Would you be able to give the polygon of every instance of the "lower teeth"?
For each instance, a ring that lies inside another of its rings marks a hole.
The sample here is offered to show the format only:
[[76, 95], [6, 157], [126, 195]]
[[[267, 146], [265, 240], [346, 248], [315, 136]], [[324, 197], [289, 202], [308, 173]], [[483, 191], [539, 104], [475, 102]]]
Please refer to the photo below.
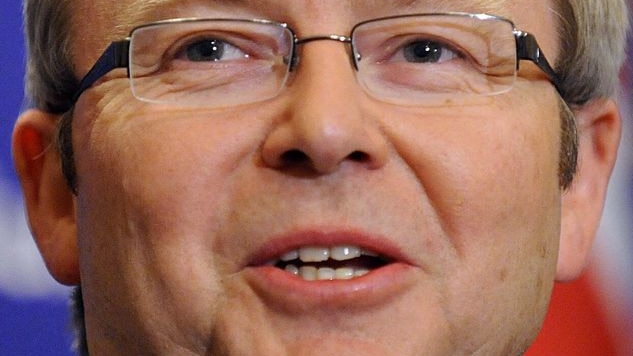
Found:
[[344, 267], [335, 269], [327, 267], [303, 266], [299, 268], [291, 264], [287, 264], [284, 269], [288, 272], [308, 281], [321, 280], [344, 280], [362, 276], [368, 273], [370, 270], [363, 268], [358, 268]]

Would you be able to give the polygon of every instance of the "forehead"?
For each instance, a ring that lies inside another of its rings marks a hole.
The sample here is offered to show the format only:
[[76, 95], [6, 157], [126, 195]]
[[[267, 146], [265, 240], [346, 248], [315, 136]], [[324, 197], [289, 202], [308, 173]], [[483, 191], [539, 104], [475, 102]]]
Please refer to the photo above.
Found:
[[[303, 16], [312, 20], [319, 14], [341, 14], [341, 11], [349, 15], [351, 21], [362, 21], [371, 18], [406, 13], [420, 13], [457, 11], [477, 13], [490, 13], [503, 16], [509, 15], [508, 4], [523, 1], [511, 0], [394, 0], [347, 1], [333, 0], [300, 0], [290, 1], [256, 0], [124, 0], [115, 2], [100, 0], [78, 0], [82, 5], [75, 7], [75, 22], [84, 22], [88, 27], [96, 30], [101, 25], [110, 25], [105, 27], [118, 35], [127, 34], [131, 28], [145, 23], [169, 18], [214, 16], [223, 17], [251, 17], [266, 18], [282, 22], [298, 21], [287, 16]], [[100, 19], [105, 21], [94, 21]]]
[[378, 0], [364, 1], [335, 1], [330, 0], [281, 2], [266, 0], [149, 0], [147, 1], [133, 1], [122, 13], [126, 18], [133, 19], [159, 12], [164, 9], [169, 8], [176, 10], [184, 5], [206, 5], [212, 8], [246, 8], [260, 9], [292, 7], [297, 4], [309, 13], [311, 9], [319, 7], [337, 7], [342, 5], [348, 9], [360, 12], [364, 9], [370, 8], [384, 11], [394, 10], [392, 11], [403, 10], [427, 12], [436, 11], [474, 10], [478, 12], [488, 12], [501, 9], [508, 0], [472, 0], [468, 1], [448, 0], [394, 0], [382, 1]]

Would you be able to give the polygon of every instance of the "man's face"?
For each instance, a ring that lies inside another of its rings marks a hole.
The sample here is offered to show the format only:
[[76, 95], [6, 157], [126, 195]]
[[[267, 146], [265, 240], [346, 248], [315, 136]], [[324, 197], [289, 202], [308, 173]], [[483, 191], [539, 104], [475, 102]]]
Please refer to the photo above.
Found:
[[[357, 84], [345, 44], [322, 40], [300, 46], [301, 61], [280, 96], [262, 102], [221, 109], [186, 109], [177, 105], [156, 105], [134, 99], [124, 70], [116, 70], [81, 96], [73, 115], [73, 140], [78, 179], [76, 211], [81, 277], [90, 347], [94, 352], [159, 353], [290, 355], [329, 354], [345, 355], [517, 354], [535, 336], [546, 308], [555, 269], [560, 223], [560, 191], [558, 183], [560, 120], [555, 89], [534, 65], [523, 62], [514, 88], [507, 93], [461, 104], [458, 99], [436, 107], [397, 106], [372, 99]], [[127, 0], [123, 2], [85, 1], [75, 12], [75, 59], [82, 76], [107, 44], [138, 24], [174, 17], [265, 18], [288, 23], [300, 37], [328, 34], [348, 34], [353, 25], [363, 20], [396, 14], [447, 11], [489, 12], [511, 18], [518, 28], [534, 33], [552, 62], [556, 52], [555, 25], [549, 1], [509, 2], [490, 8], [461, 1], [418, 1], [406, 6], [390, 2], [304, 1], [280, 2], [263, 0], [239, 2], [167, 1], [140, 15], [141, 1]], [[361, 258], [317, 263], [317, 274], [359, 272], [351, 279], [309, 281], [308, 254], [345, 253], [345, 246], [364, 251]], [[274, 263], [302, 249], [303, 260], [291, 263], [304, 268], [298, 277]]]

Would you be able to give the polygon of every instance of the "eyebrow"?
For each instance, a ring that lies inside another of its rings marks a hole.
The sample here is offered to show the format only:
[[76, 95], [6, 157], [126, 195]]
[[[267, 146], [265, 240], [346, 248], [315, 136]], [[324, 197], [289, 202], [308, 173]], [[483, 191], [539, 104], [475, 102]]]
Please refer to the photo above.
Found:
[[248, 0], [158, 0], [144, 0], [131, 2], [121, 14], [117, 22], [120, 24], [118, 30], [127, 34], [131, 28], [149, 22], [166, 19], [163, 15], [166, 11], [175, 15], [168, 18], [174, 18], [179, 17], [178, 9], [183, 7], [183, 5], [191, 4], [213, 6], [242, 5], [251, 1]]
[[508, 0], [472, 0], [468, 1], [458, 0], [390, 0], [390, 6], [394, 8], [409, 8], [413, 9], [422, 7], [431, 11], [457, 11], [483, 13], [494, 13], [499, 12]]

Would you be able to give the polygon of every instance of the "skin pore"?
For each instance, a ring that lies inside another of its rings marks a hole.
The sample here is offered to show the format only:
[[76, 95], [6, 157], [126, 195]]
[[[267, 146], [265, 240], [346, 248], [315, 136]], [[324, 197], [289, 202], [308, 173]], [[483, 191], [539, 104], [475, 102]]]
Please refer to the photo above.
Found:
[[[231, 108], [207, 110], [150, 104], [133, 99], [124, 70], [115, 70], [82, 95], [73, 112], [73, 143], [77, 176], [77, 195], [58, 192], [70, 208], [60, 209], [69, 226], [58, 235], [76, 242], [79, 250], [54, 257], [43, 252], [53, 274], [66, 283], [82, 285], [90, 354], [222, 354], [457, 355], [461, 354], [504, 355], [521, 353], [536, 335], [546, 309], [557, 266], [562, 223], [564, 247], [575, 240], [565, 239], [565, 231], [591, 231], [592, 225], [577, 227], [570, 216], [582, 215], [571, 193], [562, 204], [558, 175], [560, 140], [559, 100], [552, 85], [534, 65], [524, 63], [512, 91], [466, 104], [453, 103], [433, 108], [395, 106], [372, 99], [357, 85], [345, 45], [329, 41], [309, 43], [301, 48], [301, 63], [281, 95], [263, 102]], [[75, 13], [73, 58], [81, 78], [108, 43], [140, 23], [175, 17], [256, 17], [288, 22], [300, 35], [345, 34], [359, 21], [386, 15], [435, 11], [488, 11], [474, 2], [412, 2], [395, 10], [394, 4], [329, 1], [158, 2], [140, 18], [130, 19], [128, 12], [142, 2], [81, 1]], [[304, 281], [266, 264], [280, 255], [303, 246], [333, 246], [353, 244], [389, 257], [389, 265], [348, 281]], [[495, 13], [512, 19], [519, 28], [533, 33], [553, 63], [557, 52], [555, 16], [548, 1], [498, 3]], [[582, 111], [578, 115], [586, 147], [595, 147], [592, 122]], [[56, 118], [33, 112], [23, 121], [40, 122], [40, 132], [50, 132]], [[579, 269], [572, 254], [558, 261], [558, 273], [570, 277]], [[617, 140], [610, 139], [600, 171], [607, 176]], [[34, 233], [42, 250], [42, 236], [58, 236], [35, 222]], [[42, 169], [62, 176], [52, 161]], [[596, 157], [591, 152], [583, 155], [590, 169]]]

